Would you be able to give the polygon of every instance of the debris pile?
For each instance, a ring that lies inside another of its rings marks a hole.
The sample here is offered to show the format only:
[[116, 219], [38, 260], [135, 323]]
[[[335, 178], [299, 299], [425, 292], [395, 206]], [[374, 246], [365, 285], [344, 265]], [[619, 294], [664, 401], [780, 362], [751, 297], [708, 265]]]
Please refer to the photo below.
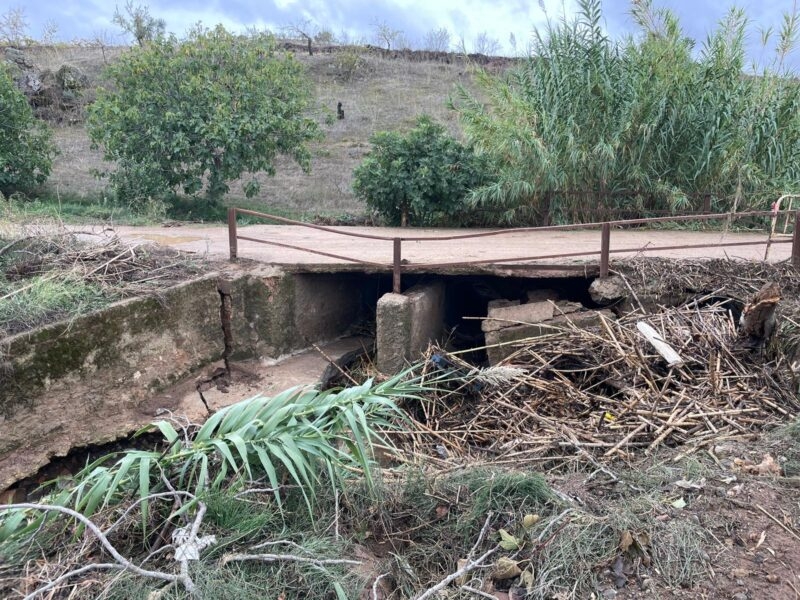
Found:
[[[497, 455], [506, 461], [567, 459], [579, 454], [594, 459], [628, 458], [633, 450], [649, 454], [662, 446], [686, 446], [680, 457], [724, 440], [742, 439], [796, 415], [800, 407], [792, 374], [783, 358], [765, 363], [762, 353], [750, 351], [743, 346], [732, 315], [724, 302], [706, 306], [691, 304], [644, 316], [634, 312], [616, 321], [598, 312], [598, 325], [584, 329], [567, 320], [551, 333], [516, 343], [516, 351], [493, 367], [479, 369], [436, 347], [430, 350], [424, 367], [433, 391], [409, 409], [422, 433], [412, 434], [413, 451], [429, 455]], [[664, 345], [677, 353], [677, 360], [665, 350]]]

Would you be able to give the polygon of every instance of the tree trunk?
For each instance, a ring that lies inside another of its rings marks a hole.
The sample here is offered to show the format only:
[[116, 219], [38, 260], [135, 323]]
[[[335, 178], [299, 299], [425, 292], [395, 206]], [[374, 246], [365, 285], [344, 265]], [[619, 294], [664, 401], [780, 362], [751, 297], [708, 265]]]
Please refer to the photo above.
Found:
[[743, 346], [752, 349], [763, 350], [769, 342], [775, 330], [776, 324], [776, 308], [780, 298], [780, 288], [778, 284], [773, 282], [767, 282], [745, 307], [740, 318], [740, 333], [743, 338]]

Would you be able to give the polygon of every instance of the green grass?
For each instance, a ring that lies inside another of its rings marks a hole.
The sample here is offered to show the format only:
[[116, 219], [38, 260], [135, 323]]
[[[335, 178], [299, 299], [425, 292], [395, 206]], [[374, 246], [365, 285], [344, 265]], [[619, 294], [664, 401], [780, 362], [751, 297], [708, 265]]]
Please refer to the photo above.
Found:
[[13, 282], [0, 278], [0, 335], [11, 334], [62, 318], [72, 317], [96, 310], [111, 303], [115, 297], [96, 286], [68, 273], [53, 273]]
[[[177, 197], [169, 203], [154, 202], [143, 210], [136, 210], [116, 202], [104, 194], [92, 193], [82, 196], [74, 193], [57, 195], [46, 191], [30, 199], [16, 198], [5, 201], [5, 212], [12, 212], [17, 220], [25, 221], [43, 219], [55, 220], [70, 225], [97, 224], [140, 226], [155, 225], [168, 221], [211, 223], [226, 223], [228, 206], [264, 212], [299, 221], [310, 222], [319, 217], [327, 217], [337, 221], [356, 220], [353, 212], [335, 210], [304, 210], [281, 206], [272, 206], [259, 199], [247, 199], [231, 196], [225, 198], [221, 204], [211, 204], [203, 200], [186, 197]], [[240, 216], [238, 222], [243, 225], [270, 221], [248, 216]]]
[[121, 225], [146, 225], [158, 222], [158, 215], [133, 211], [129, 207], [120, 205], [102, 194], [94, 193], [83, 196], [74, 193], [57, 195], [46, 191], [30, 199], [12, 199], [5, 209], [13, 211], [17, 218], [22, 220], [53, 219], [68, 224], [82, 224], [105, 223]]

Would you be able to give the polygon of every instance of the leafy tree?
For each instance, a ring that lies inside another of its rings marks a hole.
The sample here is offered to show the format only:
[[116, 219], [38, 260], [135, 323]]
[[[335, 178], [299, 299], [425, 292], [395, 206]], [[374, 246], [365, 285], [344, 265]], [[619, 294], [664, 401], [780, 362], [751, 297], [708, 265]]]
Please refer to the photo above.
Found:
[[51, 132], [44, 124], [35, 118], [25, 96], [16, 88], [6, 68], [0, 65], [0, 193], [5, 194], [26, 190], [35, 185], [43, 183], [48, 177], [56, 151], [51, 141]]
[[464, 222], [465, 212], [464, 197], [471, 188], [487, 183], [487, 162], [449, 135], [443, 126], [434, 122], [427, 116], [421, 116], [415, 127], [405, 135], [397, 132], [378, 132], [371, 137], [372, 150], [354, 172], [354, 192], [391, 225], [456, 225]]
[[133, 0], [127, 0], [124, 8], [124, 12], [117, 7], [114, 14], [113, 21], [115, 24], [119, 25], [122, 30], [133, 36], [139, 46], [143, 46], [147, 43], [164, 36], [166, 25], [164, 19], [156, 18], [150, 15], [149, 8], [145, 5], [134, 5]]
[[[310, 88], [301, 65], [289, 56], [277, 53], [271, 36], [238, 37], [218, 26], [213, 30], [197, 29], [181, 42], [173, 36], [156, 40], [124, 55], [107, 69], [113, 88], [99, 90], [97, 100], [90, 109], [88, 127], [92, 142], [103, 147], [106, 160], [117, 161], [119, 168], [109, 176], [116, 190], [141, 190], [149, 195], [160, 193], [165, 195], [178, 189], [191, 196], [204, 192], [210, 203], [217, 203], [228, 190], [227, 182], [237, 179], [244, 173], [266, 172], [274, 176], [274, 160], [278, 154], [290, 155], [306, 169], [311, 156], [305, 144], [318, 136], [318, 125], [303, 115], [310, 101]], [[258, 182], [253, 178], [244, 188], [249, 197], [258, 192]]]

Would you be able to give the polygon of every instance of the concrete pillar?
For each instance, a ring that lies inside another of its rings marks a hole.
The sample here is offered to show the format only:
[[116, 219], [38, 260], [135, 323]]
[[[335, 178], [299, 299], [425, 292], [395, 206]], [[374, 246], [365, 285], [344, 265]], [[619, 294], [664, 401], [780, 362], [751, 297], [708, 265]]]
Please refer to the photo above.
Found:
[[436, 281], [415, 286], [402, 294], [388, 293], [379, 299], [377, 306], [376, 323], [377, 366], [380, 371], [387, 374], [399, 372], [411, 362], [418, 360], [430, 342], [439, 340], [443, 332], [445, 287], [443, 281]]

